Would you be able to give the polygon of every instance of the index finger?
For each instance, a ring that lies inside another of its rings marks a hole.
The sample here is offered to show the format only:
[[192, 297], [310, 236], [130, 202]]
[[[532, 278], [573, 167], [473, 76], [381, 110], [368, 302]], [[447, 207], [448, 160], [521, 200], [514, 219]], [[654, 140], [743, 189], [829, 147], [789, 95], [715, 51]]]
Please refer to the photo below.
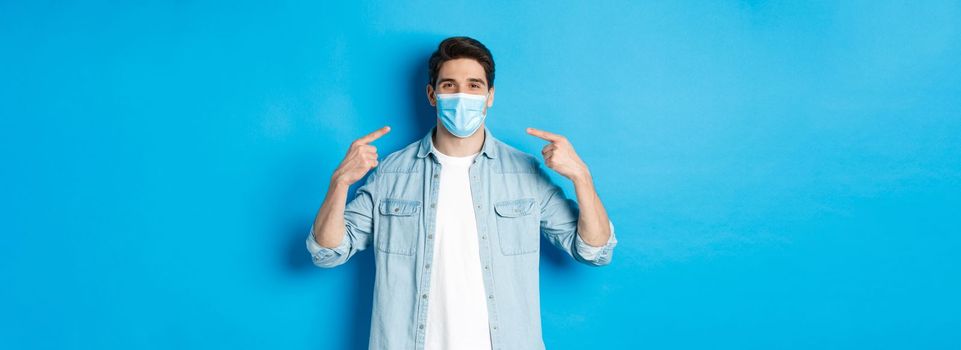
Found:
[[529, 127], [527, 130], [528, 133], [539, 138], [552, 142], [558, 141], [562, 138], [560, 135], [545, 131]]
[[374, 141], [390, 131], [390, 126], [385, 126], [381, 128], [369, 134], [368, 134], [357, 140], [358, 143], [367, 144]]

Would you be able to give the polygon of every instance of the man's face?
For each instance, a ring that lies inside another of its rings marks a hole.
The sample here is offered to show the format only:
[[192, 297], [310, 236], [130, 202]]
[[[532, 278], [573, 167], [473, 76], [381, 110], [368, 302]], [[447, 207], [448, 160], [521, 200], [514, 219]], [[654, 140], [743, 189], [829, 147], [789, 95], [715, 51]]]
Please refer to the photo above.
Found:
[[427, 96], [432, 106], [436, 106], [436, 99], [435, 92], [444, 94], [449, 93], [464, 93], [480, 95], [484, 95], [489, 92], [488, 100], [483, 112], [486, 113], [488, 108], [492, 106], [494, 98], [494, 89], [488, 87], [485, 70], [476, 60], [468, 58], [460, 58], [447, 61], [442, 64], [438, 72], [436, 86], [427, 85]]

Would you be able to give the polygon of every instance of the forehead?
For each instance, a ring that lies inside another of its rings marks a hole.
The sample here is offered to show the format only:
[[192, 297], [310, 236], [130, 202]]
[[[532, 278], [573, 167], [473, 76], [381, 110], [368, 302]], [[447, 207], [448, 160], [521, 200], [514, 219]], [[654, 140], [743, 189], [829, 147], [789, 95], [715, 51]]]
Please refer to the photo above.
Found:
[[465, 80], [471, 78], [481, 79], [486, 82], [486, 74], [483, 67], [476, 60], [468, 58], [459, 58], [444, 62], [441, 66], [438, 72], [438, 79], [444, 79], [448, 78], [458, 80]]

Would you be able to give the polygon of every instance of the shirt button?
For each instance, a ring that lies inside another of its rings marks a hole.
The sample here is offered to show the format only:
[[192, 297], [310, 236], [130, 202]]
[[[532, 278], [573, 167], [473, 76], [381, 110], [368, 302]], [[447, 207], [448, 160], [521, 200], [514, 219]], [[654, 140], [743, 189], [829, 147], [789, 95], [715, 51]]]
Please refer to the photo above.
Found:
[[435, 205], [433, 202], [430, 206], [431, 208], [435, 208], [436, 203]]
[[428, 269], [430, 268], [430, 264], [428, 263], [429, 264], [425, 264], [425, 268]]
[[482, 235], [481, 239], [482, 237], [482, 239], [486, 239], [486, 235]]
[[489, 299], [493, 299], [494, 297], [492, 293], [490, 296], [489, 294]]
[[421, 323], [419, 326], [420, 329], [423, 329], [424, 327], [423, 323], [422, 325]]
[[432, 239], [433, 238], [433, 234], [429, 234], [428, 237], [428, 239]]
[[488, 270], [489, 268], [488, 264], [487, 266], [486, 264], [484, 267], [485, 270]]
[[422, 294], [422, 298], [425, 299], [427, 299], [428, 295], [425, 293], [426, 294]]
[[434, 178], [438, 178], [439, 175], [438, 174], [434, 174], [433, 176]]

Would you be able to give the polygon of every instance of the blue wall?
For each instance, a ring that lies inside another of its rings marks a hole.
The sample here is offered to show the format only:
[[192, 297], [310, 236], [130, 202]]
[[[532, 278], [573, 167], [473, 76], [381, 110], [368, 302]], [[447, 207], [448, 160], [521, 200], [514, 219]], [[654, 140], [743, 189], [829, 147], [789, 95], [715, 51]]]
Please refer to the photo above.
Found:
[[528, 125], [567, 135], [595, 174], [597, 186], [621, 240], [610, 267], [582, 266], [548, 248], [542, 255], [542, 310], [546, 344], [558, 350], [582, 347], [670, 349], [961, 348], [961, 69], [961, 5], [957, 2], [804, 2], [726, 1], [588, 4], [454, 2], [406, 4], [384, 1], [331, 4], [270, 2], [220, 5], [187, 1], [129, 4], [2, 1], [0, 17], [0, 348], [177, 348], [366, 349], [372, 288], [372, 254], [368, 250], [346, 265], [330, 270], [312, 267], [303, 239], [333, 171], [353, 139], [388, 123], [394, 130], [376, 143], [383, 156], [419, 138], [435, 120], [423, 94], [426, 58], [443, 37], [467, 34], [490, 46], [497, 62], [497, 99], [487, 122], [497, 137], [534, 155], [544, 143], [523, 132]]

